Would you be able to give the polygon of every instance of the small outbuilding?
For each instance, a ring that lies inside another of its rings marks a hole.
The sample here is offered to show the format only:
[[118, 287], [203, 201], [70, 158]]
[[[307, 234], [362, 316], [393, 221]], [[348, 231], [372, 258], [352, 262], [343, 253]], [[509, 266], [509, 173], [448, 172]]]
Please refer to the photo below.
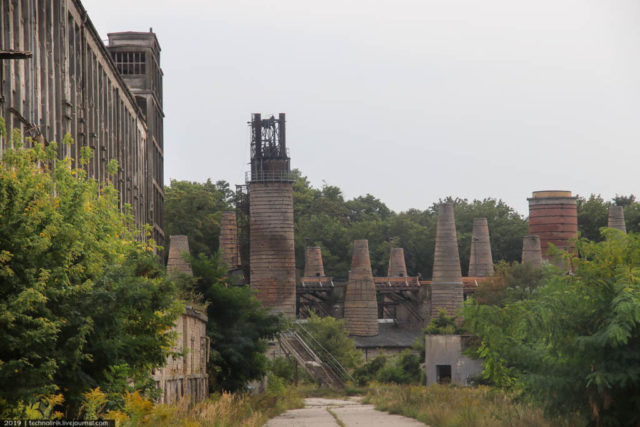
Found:
[[425, 356], [426, 384], [430, 385], [435, 383], [446, 384], [452, 383], [458, 385], [470, 385], [471, 379], [479, 376], [482, 371], [482, 366], [481, 361], [467, 357], [463, 353], [471, 338], [470, 336], [460, 335], [425, 335]]

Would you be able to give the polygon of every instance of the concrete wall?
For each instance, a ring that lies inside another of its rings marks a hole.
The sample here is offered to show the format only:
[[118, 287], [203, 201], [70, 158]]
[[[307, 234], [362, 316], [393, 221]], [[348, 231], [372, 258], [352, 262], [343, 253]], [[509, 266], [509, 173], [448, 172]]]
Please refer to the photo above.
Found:
[[159, 402], [169, 404], [177, 402], [184, 396], [189, 396], [190, 400], [195, 401], [203, 400], [208, 397], [208, 376], [206, 370], [206, 366], [209, 355], [210, 342], [206, 334], [207, 315], [188, 307], [171, 330], [178, 334], [172, 352], [186, 352], [185, 356], [169, 357], [165, 366], [154, 371], [153, 377], [157, 385], [162, 391]]
[[[117, 160], [121, 169], [112, 180], [119, 193], [121, 205], [130, 204], [137, 225], [153, 224], [155, 240], [163, 244], [162, 218], [163, 198], [162, 181], [154, 182], [150, 143], [162, 138], [154, 128], [148, 126], [134, 96], [118, 71], [100, 37], [79, 0], [0, 0], [0, 50], [30, 51], [32, 58], [0, 61], [0, 115], [4, 118], [9, 131], [14, 128], [39, 141], [61, 141], [68, 132], [76, 143], [70, 146], [59, 144], [59, 155], [74, 158], [77, 164], [83, 145], [94, 149], [94, 157], [86, 167], [89, 176], [101, 182], [107, 181], [107, 165], [110, 160]], [[161, 155], [155, 162], [155, 173], [162, 177], [163, 161]], [[0, 138], [0, 152], [8, 147], [8, 140]]]
[[447, 365], [451, 366], [451, 382], [458, 385], [469, 385], [469, 380], [482, 372], [482, 365], [480, 361], [472, 359], [462, 354], [464, 337], [460, 335], [425, 335], [425, 365], [427, 381], [427, 385], [437, 383], [437, 365]]

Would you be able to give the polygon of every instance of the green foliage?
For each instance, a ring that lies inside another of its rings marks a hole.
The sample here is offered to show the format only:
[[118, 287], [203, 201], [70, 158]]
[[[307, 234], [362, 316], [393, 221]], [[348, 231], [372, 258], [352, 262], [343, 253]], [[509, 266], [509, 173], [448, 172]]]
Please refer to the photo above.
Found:
[[[64, 409], [72, 416], [76, 416], [83, 393], [89, 389], [107, 384], [112, 367], [126, 365], [130, 376], [140, 383], [146, 383], [152, 369], [163, 363], [170, 346], [170, 336], [164, 333], [173, 323], [180, 309], [175, 300], [175, 286], [167, 280], [154, 255], [152, 243], [139, 242], [136, 238], [141, 233], [132, 226], [132, 218], [120, 212], [116, 190], [110, 185], [99, 186], [96, 181], [86, 178], [86, 171], [72, 167], [70, 159], [57, 160], [57, 145], [53, 142], [46, 147], [28, 139], [23, 143], [19, 133], [13, 132], [12, 147], [4, 151], [0, 168], [0, 338], [0, 399], [4, 407], [13, 408], [35, 401], [38, 396], [61, 392], [64, 396]], [[68, 137], [64, 143], [73, 143]]]
[[453, 316], [448, 316], [446, 309], [442, 308], [438, 312], [438, 316], [430, 320], [424, 330], [424, 334], [439, 335], [461, 334], [465, 331], [458, 325], [457, 317]]
[[359, 386], [364, 386], [375, 380], [378, 374], [385, 366], [387, 362], [387, 357], [383, 355], [378, 355], [372, 360], [362, 365], [355, 369], [353, 374], [354, 378]]
[[485, 375], [499, 385], [515, 385], [543, 404], [548, 414], [566, 414], [578, 411], [600, 425], [634, 425], [640, 421], [637, 409], [640, 405], [640, 322], [640, 236], [633, 234], [626, 235], [616, 230], [604, 231], [605, 240], [597, 243], [581, 239], [576, 243], [580, 256], [572, 260], [575, 269], [572, 275], [556, 273], [544, 279], [544, 284], [526, 298], [499, 306], [487, 306], [472, 302], [465, 307], [465, 317], [482, 342], [479, 353], [485, 363]]
[[211, 340], [211, 357], [208, 364], [208, 370], [210, 378], [210, 387], [212, 391], [234, 391], [243, 390], [248, 381], [262, 378], [267, 371], [267, 359], [265, 355], [267, 347], [266, 340], [274, 338], [283, 326], [283, 317], [272, 314], [259, 303], [250, 287], [226, 287], [223, 274], [225, 267], [220, 265], [219, 256], [209, 257], [201, 254], [196, 258], [192, 258], [192, 267], [195, 279], [189, 284], [181, 286], [190, 286], [208, 303], [207, 310], [208, 319], [207, 333]]
[[286, 357], [274, 357], [268, 361], [268, 371], [274, 376], [279, 378], [283, 381], [289, 384], [293, 382], [295, 378], [295, 373], [296, 369], [294, 360]]
[[374, 404], [376, 409], [410, 417], [432, 426], [471, 426], [475, 427], [516, 426], [564, 426], [585, 425], [585, 420], [574, 415], [570, 418], [556, 418], [552, 420], [545, 419], [541, 410], [525, 402], [514, 399], [513, 394], [497, 389], [483, 386], [477, 387], [458, 387], [435, 384], [428, 387], [412, 385], [373, 384], [370, 388], [363, 402]]
[[[296, 259], [297, 265], [303, 266], [305, 246], [319, 245], [322, 249], [326, 274], [338, 278], [346, 278], [349, 268], [352, 241], [358, 239], [368, 239], [373, 273], [378, 276], [386, 276], [390, 249], [394, 247], [404, 247], [408, 274], [430, 277], [433, 263], [438, 203], [423, 211], [415, 209], [399, 213], [393, 212], [382, 202], [370, 194], [345, 201], [339, 188], [325, 185], [320, 189], [313, 188], [305, 177], [296, 170], [297, 178], [294, 184], [294, 206]], [[503, 202], [491, 199], [469, 202], [464, 199], [449, 199], [456, 202], [455, 211], [463, 272], [468, 268], [473, 217], [487, 217], [492, 236], [492, 249], [495, 260], [519, 261], [523, 236], [527, 234], [526, 220]]]
[[383, 383], [408, 384], [417, 384], [424, 383], [424, 373], [420, 365], [421, 361], [420, 356], [409, 350], [405, 350], [401, 354], [394, 358], [387, 360], [383, 367], [376, 373], [375, 377], [376, 381]]
[[230, 209], [234, 194], [229, 188], [229, 184], [223, 181], [219, 181], [214, 184], [209, 179], [205, 183], [171, 180], [170, 185], [164, 189], [165, 193], [164, 208], [165, 234], [170, 235], [187, 235], [189, 239], [190, 251], [196, 257], [202, 254], [206, 256], [213, 256], [218, 250], [220, 227], [221, 212]]
[[327, 362], [325, 354], [330, 353], [345, 369], [350, 370], [361, 364], [362, 355], [360, 351], [356, 349], [353, 339], [349, 338], [349, 334], [344, 324], [344, 320], [331, 317], [319, 317], [313, 313], [303, 326], [306, 331], [311, 334], [313, 340], [307, 341], [320, 358]]
[[606, 201], [599, 195], [591, 195], [587, 198], [578, 196], [577, 205], [578, 227], [581, 237], [586, 238], [592, 241], [601, 241], [605, 238], [601, 233], [601, 228], [608, 226], [608, 209], [610, 205], [623, 206], [626, 228], [628, 232], [640, 232], [640, 203], [637, 202], [634, 195], [625, 196], [623, 195], [617, 195], [610, 201]]

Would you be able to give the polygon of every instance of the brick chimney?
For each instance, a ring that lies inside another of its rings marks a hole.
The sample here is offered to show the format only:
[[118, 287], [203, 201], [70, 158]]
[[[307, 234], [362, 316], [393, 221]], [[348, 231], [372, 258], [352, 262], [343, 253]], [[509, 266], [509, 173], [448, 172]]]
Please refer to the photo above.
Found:
[[238, 268], [241, 264], [241, 260], [239, 246], [237, 226], [236, 215], [235, 211], [222, 211], [221, 224], [219, 240], [219, 246], [222, 251], [222, 256], [223, 262], [227, 265], [229, 269], [233, 269]]
[[367, 240], [355, 240], [353, 246], [353, 251], [351, 267], [349, 274], [349, 280], [346, 288], [344, 304], [344, 316], [346, 326], [351, 335], [362, 336], [374, 336], [378, 334], [378, 310], [375, 285], [373, 279]]
[[184, 257], [190, 255], [188, 239], [187, 235], [171, 235], [170, 240], [169, 253], [167, 265], [167, 271], [170, 275], [178, 273], [186, 274], [191, 276], [193, 275], [191, 266]]
[[322, 258], [321, 247], [315, 246], [306, 247], [305, 256], [305, 264], [304, 277], [325, 277]]
[[388, 269], [388, 277], [407, 277], [407, 272], [403, 248], [391, 248]]
[[473, 225], [470, 260], [468, 276], [473, 277], [483, 277], [491, 275], [494, 271], [487, 218], [474, 218]]
[[621, 206], [609, 206], [608, 217], [608, 228], [614, 228], [620, 230], [626, 234], [626, 228], [624, 216], [623, 207]]
[[540, 240], [539, 236], [535, 235], [528, 235], [523, 238], [522, 263], [530, 263], [536, 267], [540, 267], [542, 264], [542, 253]]
[[453, 203], [445, 203], [439, 206], [436, 235], [436, 241], [432, 282], [431, 289], [431, 318], [437, 317], [439, 309], [444, 308], [450, 316], [454, 315], [460, 307], [463, 301], [463, 287], [454, 214]]

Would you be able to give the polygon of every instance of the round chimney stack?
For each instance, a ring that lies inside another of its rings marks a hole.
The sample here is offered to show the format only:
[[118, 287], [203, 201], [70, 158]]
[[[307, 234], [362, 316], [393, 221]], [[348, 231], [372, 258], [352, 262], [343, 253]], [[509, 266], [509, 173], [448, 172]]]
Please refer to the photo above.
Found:
[[407, 272], [403, 248], [391, 248], [388, 269], [388, 277], [407, 277]]
[[440, 284], [454, 284], [462, 283], [462, 277], [459, 257], [458, 244], [455, 224], [453, 203], [445, 203], [439, 206], [436, 234], [436, 241], [432, 282]]
[[439, 206], [436, 234], [436, 241], [432, 282], [431, 287], [431, 318], [437, 318], [441, 309], [445, 310], [449, 316], [456, 315], [464, 300], [462, 279], [454, 214], [453, 203], [445, 203]]
[[222, 211], [221, 226], [219, 240], [219, 245], [222, 252], [222, 258], [224, 263], [231, 269], [238, 268], [241, 264], [237, 228], [236, 215], [235, 211]]
[[534, 266], [539, 268], [542, 264], [542, 256], [541, 245], [539, 236], [535, 235], [531, 235], [523, 237], [522, 263], [529, 263]]
[[577, 198], [572, 196], [571, 191], [535, 191], [529, 200], [529, 234], [539, 236], [543, 258], [549, 259], [547, 253], [550, 242], [560, 249], [569, 251], [573, 251], [574, 245], [571, 239], [576, 239], [578, 230], [577, 217]]
[[608, 228], [614, 228], [620, 230], [626, 234], [626, 228], [624, 216], [623, 207], [621, 206], [609, 206], [608, 217]]
[[305, 255], [305, 264], [304, 277], [325, 277], [322, 258], [321, 247], [315, 246], [311, 246], [306, 248]]
[[345, 325], [351, 335], [362, 336], [373, 336], [378, 335], [378, 311], [375, 285], [373, 279], [367, 240], [355, 240], [353, 246], [353, 251], [351, 267], [349, 274], [349, 280], [345, 291], [344, 310]]
[[473, 277], [482, 277], [489, 276], [493, 273], [494, 269], [490, 242], [490, 238], [487, 218], [474, 218], [473, 223], [472, 240], [471, 245], [470, 260], [468, 276]]
[[180, 273], [189, 275], [193, 275], [191, 267], [186, 259], [190, 254], [188, 239], [187, 235], [171, 235], [170, 238], [169, 252], [167, 266], [167, 272], [170, 274]]

